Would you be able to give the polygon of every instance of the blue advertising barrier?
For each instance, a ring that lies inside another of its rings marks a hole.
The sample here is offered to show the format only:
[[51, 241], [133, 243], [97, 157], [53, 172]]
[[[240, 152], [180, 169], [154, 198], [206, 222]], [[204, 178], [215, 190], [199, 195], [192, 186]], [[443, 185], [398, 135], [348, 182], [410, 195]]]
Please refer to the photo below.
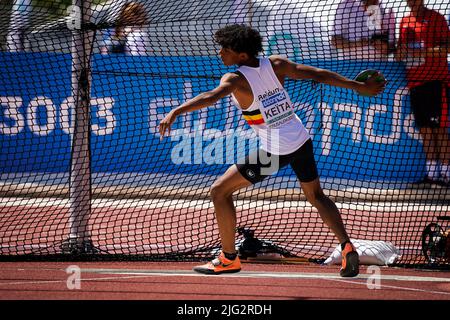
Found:
[[[107, 56], [95, 55], [93, 59], [91, 100], [92, 110], [92, 128], [91, 143], [93, 172], [114, 172], [219, 174], [224, 172], [240, 148], [235, 149], [231, 157], [214, 157], [215, 162], [198, 155], [196, 147], [191, 145], [192, 156], [186, 154], [174, 160], [182, 141], [180, 133], [193, 133], [201, 127], [217, 137], [226, 132], [250, 130], [228, 98], [224, 99], [212, 107], [181, 118], [174, 126], [175, 136], [160, 140], [156, 125], [169, 110], [196, 95], [217, 85], [222, 74], [231, 70], [222, 66], [220, 59], [213, 57], [137, 57], [117, 55]], [[371, 68], [379, 70], [390, 80], [384, 93], [376, 98], [362, 97], [349, 90], [316, 84], [310, 81], [285, 82], [300, 117], [313, 137], [318, 168], [322, 177], [343, 178], [359, 180], [393, 180], [412, 181], [422, 177], [425, 163], [422, 146], [411, 115], [403, 64], [391, 62], [320, 61], [303, 61], [304, 63], [333, 70], [352, 78], [361, 70]], [[73, 129], [71, 90], [71, 55], [40, 53], [2, 53], [0, 55], [0, 64], [3, 70], [0, 76], [0, 173], [35, 172], [68, 172], [70, 167], [70, 134]], [[210, 140], [200, 141], [203, 153], [214, 142]], [[292, 171], [283, 169], [279, 175], [291, 175]], [[195, 135], [191, 135], [195, 145]]]

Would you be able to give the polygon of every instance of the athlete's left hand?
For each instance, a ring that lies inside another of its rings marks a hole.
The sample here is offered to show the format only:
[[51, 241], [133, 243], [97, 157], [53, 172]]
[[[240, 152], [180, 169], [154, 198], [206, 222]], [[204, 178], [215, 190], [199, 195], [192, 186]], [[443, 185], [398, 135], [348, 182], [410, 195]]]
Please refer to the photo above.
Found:
[[166, 133], [167, 130], [168, 134], [169, 136], [171, 131], [171, 126], [175, 121], [177, 117], [177, 116], [173, 110], [169, 112], [160, 123], [159, 126], [160, 139], [162, 140]]

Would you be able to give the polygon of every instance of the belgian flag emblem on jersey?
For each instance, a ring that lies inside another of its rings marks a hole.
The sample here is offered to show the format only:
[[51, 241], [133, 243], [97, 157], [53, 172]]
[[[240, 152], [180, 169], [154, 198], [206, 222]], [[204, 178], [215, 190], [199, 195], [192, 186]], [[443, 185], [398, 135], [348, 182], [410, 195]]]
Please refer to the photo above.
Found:
[[250, 111], [242, 111], [243, 117], [247, 122], [250, 125], [257, 125], [262, 124], [265, 122], [261, 113], [259, 109], [258, 110]]

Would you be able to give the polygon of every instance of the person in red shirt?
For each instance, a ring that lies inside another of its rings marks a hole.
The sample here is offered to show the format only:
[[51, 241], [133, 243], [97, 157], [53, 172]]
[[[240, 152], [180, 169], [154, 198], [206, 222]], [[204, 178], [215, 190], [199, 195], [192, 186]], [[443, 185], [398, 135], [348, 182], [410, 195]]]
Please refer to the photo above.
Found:
[[433, 10], [426, 8], [423, 0], [406, 0], [411, 10], [410, 14], [402, 19], [400, 26], [400, 34], [396, 56], [397, 61], [405, 62], [408, 85], [410, 92], [411, 108], [414, 114], [416, 124], [422, 137], [426, 156], [426, 164], [427, 174], [421, 182], [442, 184], [449, 185], [450, 181], [449, 162], [450, 154], [449, 129], [449, 90], [450, 78], [448, 62], [448, 58], [450, 43], [450, 32], [449, 27], [444, 16]]

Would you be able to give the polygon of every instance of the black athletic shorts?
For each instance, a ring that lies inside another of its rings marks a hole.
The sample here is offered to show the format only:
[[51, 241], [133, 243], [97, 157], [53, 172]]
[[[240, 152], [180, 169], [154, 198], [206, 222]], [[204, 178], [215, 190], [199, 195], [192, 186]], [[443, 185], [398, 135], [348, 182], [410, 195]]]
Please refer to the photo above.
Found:
[[415, 123], [418, 128], [432, 128], [447, 127], [449, 126], [447, 118], [449, 105], [449, 99], [448, 88], [445, 82], [441, 81], [432, 81], [424, 83], [424, 84], [410, 89], [410, 94], [411, 108], [415, 118]]
[[314, 157], [312, 140], [310, 138], [298, 149], [292, 153], [285, 155], [273, 155], [261, 149], [260, 149], [246, 156], [244, 163], [238, 163], [237, 168], [242, 175], [253, 184], [263, 181], [266, 177], [275, 173], [280, 169], [290, 164], [296, 175], [301, 182], [310, 182], [314, 180], [318, 177], [318, 173]]

